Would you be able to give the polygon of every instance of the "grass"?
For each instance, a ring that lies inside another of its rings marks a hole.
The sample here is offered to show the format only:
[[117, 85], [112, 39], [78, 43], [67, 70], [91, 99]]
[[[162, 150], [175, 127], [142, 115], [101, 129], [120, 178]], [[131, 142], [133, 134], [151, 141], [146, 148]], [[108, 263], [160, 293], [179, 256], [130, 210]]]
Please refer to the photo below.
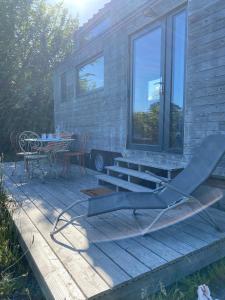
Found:
[[[193, 300], [197, 300], [197, 289], [200, 284], [207, 284], [210, 288], [213, 299], [221, 297], [222, 295], [224, 300], [225, 292], [224, 286], [225, 278], [225, 259], [221, 259], [221, 260], [208, 266], [200, 271], [193, 274], [184, 278], [184, 279], [170, 287], [166, 289], [161, 283], [161, 291], [154, 295], [149, 296], [147, 299], [152, 300]], [[224, 294], [218, 295], [221, 291], [222, 289]]]
[[0, 187], [0, 299], [16, 299], [20, 300], [25, 299], [35, 299], [39, 300], [44, 299], [41, 293], [39, 286], [34, 278], [26, 260], [23, 254], [23, 252], [18, 242], [18, 234], [13, 223], [11, 216], [7, 208], [9, 202], [6, 195]]

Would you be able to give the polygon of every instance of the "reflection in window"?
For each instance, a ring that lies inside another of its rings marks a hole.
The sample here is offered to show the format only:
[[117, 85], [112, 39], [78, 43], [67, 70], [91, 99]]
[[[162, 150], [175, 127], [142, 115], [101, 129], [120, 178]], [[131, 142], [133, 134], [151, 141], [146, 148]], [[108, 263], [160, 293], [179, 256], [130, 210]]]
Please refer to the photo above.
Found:
[[160, 27], [139, 38], [134, 41], [134, 48], [133, 81], [133, 142], [141, 144], [150, 144], [155, 145], [159, 144], [159, 122], [161, 81], [162, 83], [161, 74], [161, 27]]
[[103, 20], [96, 25], [85, 35], [84, 39], [88, 41], [89, 41], [95, 38], [106, 31], [110, 26], [110, 22], [109, 18], [107, 18]]
[[98, 58], [90, 63], [80, 68], [78, 72], [78, 93], [81, 94], [85, 93], [90, 92], [99, 88], [103, 88], [104, 86], [104, 58], [103, 56]]
[[185, 51], [186, 29], [186, 11], [181, 12], [173, 17], [173, 39], [172, 76], [172, 91], [170, 109], [170, 148], [180, 150], [183, 146], [183, 117], [184, 95], [184, 87], [185, 65]]

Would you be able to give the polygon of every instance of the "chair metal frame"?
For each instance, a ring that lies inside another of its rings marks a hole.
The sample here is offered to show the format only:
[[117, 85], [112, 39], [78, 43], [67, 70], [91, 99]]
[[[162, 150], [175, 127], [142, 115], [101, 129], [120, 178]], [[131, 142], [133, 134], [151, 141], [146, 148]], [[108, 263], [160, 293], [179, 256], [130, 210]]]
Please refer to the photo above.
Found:
[[[151, 175], [157, 178], [161, 178], [161, 186], [160, 186], [154, 190], [149, 192], [149, 194], [155, 194], [161, 191], [166, 188], [168, 188], [180, 194], [181, 196], [180, 200], [173, 203], [173, 204], [169, 205], [158, 214], [155, 218], [145, 230], [143, 230], [142, 235], [144, 236], [148, 234], [154, 225], [164, 214], [170, 210], [175, 208], [185, 203], [187, 203], [187, 201], [195, 201], [199, 203], [202, 205], [201, 201], [192, 195], [186, 194], [186, 193], [170, 184], [166, 178], [164, 179], [158, 176], [153, 173], [151, 173]], [[78, 219], [88, 217], [88, 214], [84, 214], [77, 216], [74, 217], [69, 220], [67, 220], [63, 218], [61, 218], [63, 215], [74, 207], [82, 203], [89, 202], [89, 198], [84, 200], [80, 200], [76, 201], [64, 209], [58, 216], [53, 226], [53, 228], [50, 234], [50, 235], [53, 239], [54, 235], [58, 233]], [[206, 221], [215, 228], [219, 231], [223, 232], [224, 231], [209, 212], [205, 209], [201, 212], [204, 212], [207, 216]], [[57, 226], [60, 220], [66, 222], [62, 226], [58, 227]], [[133, 210], [133, 214], [136, 215], [136, 213], [137, 209], [130, 209]], [[196, 214], [200, 213], [200, 212], [196, 212]]]
[[[76, 151], [69, 151], [64, 154], [63, 172], [61, 173], [64, 175], [68, 175], [70, 171], [71, 161], [71, 157], [77, 157], [81, 174], [85, 174], [86, 173], [85, 162], [85, 152], [88, 139], [88, 134], [87, 134], [84, 133], [79, 135], [78, 139], [78, 141], [80, 145], [80, 149]], [[74, 134], [74, 136], [78, 136], [78, 135]]]
[[[42, 146], [42, 142], [38, 140], [40, 138], [38, 134], [32, 131], [24, 131], [18, 135], [18, 142], [21, 150], [22, 152], [17, 154], [24, 157], [24, 166], [25, 172], [28, 178], [33, 178], [34, 176], [35, 170], [39, 170], [41, 173], [40, 179], [44, 180], [44, 171], [41, 165], [40, 161], [44, 159], [48, 159], [48, 155], [44, 154], [41, 154]], [[31, 139], [31, 142], [26, 140]]]

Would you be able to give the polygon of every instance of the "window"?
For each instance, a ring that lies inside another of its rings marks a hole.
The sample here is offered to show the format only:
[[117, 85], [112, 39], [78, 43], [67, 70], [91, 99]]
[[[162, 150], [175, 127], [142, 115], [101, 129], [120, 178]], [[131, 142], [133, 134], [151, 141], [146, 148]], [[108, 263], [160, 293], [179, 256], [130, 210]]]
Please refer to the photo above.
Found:
[[104, 57], [102, 56], [81, 67], [78, 71], [78, 94], [82, 94], [90, 92], [104, 87]]
[[101, 21], [97, 24], [91, 29], [86, 34], [84, 38], [85, 40], [89, 41], [95, 38], [103, 33], [108, 29], [110, 25], [110, 21], [109, 18], [107, 18]]
[[130, 117], [130, 123], [129, 144], [138, 149], [161, 150], [167, 150], [177, 152], [181, 152], [183, 147], [183, 123], [184, 95], [185, 67], [186, 31], [186, 11], [182, 10], [174, 14], [166, 17], [142, 32], [135, 35], [132, 39], [132, 93]]
[[181, 12], [173, 17], [173, 26], [172, 59], [172, 89], [171, 93], [170, 114], [170, 148], [177, 149], [181, 148], [183, 143], [183, 121], [184, 87], [185, 63], [185, 48], [186, 26], [185, 22], [186, 16], [185, 11]]
[[74, 77], [72, 72], [63, 72], [65, 73], [61, 74], [61, 102], [65, 102], [71, 100], [74, 96]]
[[159, 128], [160, 106], [160, 83], [162, 80], [162, 76], [161, 72], [162, 68], [161, 53], [161, 39], [162, 31], [160, 26], [149, 33], [141, 37], [134, 41], [134, 58], [133, 79], [134, 83], [133, 104], [133, 142], [141, 144], [150, 144], [155, 145], [159, 144]]

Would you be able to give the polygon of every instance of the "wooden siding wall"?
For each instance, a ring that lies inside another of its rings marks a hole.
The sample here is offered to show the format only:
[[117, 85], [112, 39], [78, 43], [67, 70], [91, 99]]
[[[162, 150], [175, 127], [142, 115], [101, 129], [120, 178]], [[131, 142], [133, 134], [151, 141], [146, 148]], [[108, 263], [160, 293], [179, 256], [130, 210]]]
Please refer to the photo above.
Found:
[[[217, 132], [225, 133], [225, 50], [225, 0], [219, 0], [153, 0], [149, 1], [141, 0], [129, 0], [121, 1], [113, 0], [109, 12], [113, 26], [109, 32], [89, 43], [77, 51], [58, 68], [54, 77], [55, 99], [55, 125], [60, 124], [65, 130], [84, 131], [90, 134], [89, 148], [116, 151], [126, 155], [140, 155], [149, 159], [163, 163], [170, 160], [177, 161], [188, 161], [194, 149], [203, 137], [209, 134]], [[137, 151], [126, 149], [127, 133], [127, 120], [129, 97], [129, 61], [130, 35], [148, 25], [175, 8], [187, 3], [188, 17], [187, 66], [186, 75], [186, 85], [184, 147], [183, 155]], [[85, 96], [75, 97], [64, 104], [60, 99], [60, 88], [59, 75], [64, 71], [70, 71], [76, 82], [76, 66], [100, 53], [103, 53], [105, 58], [105, 88], [101, 91], [97, 91]], [[224, 175], [225, 171], [222, 164], [216, 173]], [[146, 14], [152, 7], [156, 16]]]
[[[186, 94], [185, 129], [185, 154], [188, 156], [192, 154], [194, 148], [197, 146], [201, 139], [210, 134], [219, 133], [225, 134], [225, 1], [221, 0], [198, 0], [189, 2], [188, 19], [188, 45], [187, 68]], [[216, 172], [221, 175], [225, 175], [224, 164], [223, 162]]]

